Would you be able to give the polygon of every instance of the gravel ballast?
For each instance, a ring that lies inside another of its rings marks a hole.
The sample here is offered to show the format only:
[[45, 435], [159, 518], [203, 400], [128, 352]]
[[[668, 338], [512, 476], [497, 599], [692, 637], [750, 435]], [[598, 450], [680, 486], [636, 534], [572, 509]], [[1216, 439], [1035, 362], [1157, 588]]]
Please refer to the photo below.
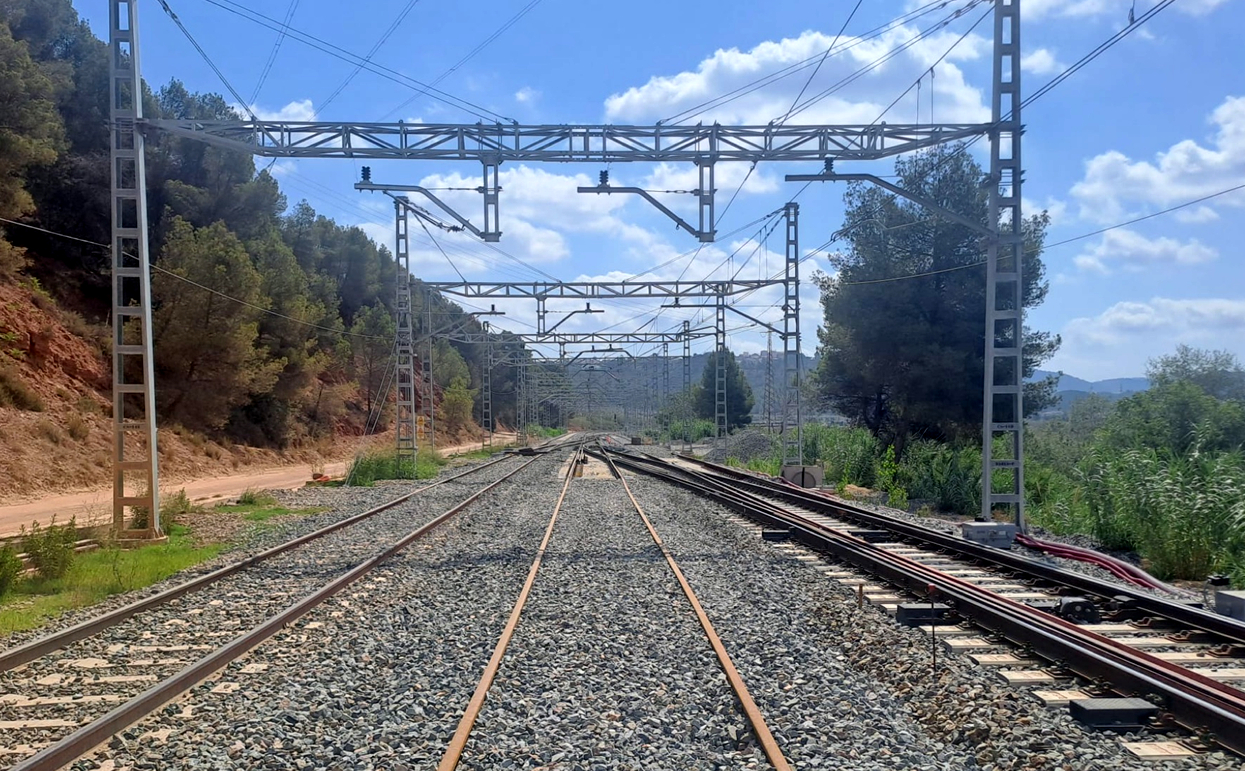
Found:
[[499, 768], [668, 769], [769, 768], [698, 621], [664, 558], [617, 481], [585, 478], [572, 484], [514, 638], [469, 741], [459, 768], [482, 771]]
[[235, 693], [214, 693], [215, 680], [199, 685], [184, 699], [129, 730], [92, 761], [80, 761], [75, 768], [93, 768], [106, 759], [137, 767], [308, 769], [427, 769], [435, 766], [481, 673], [537, 548], [558, 492], [558, 472], [566, 452], [540, 460], [390, 561], [224, 671], [218, 681], [237, 684]]
[[1236, 760], [1215, 752], [1192, 759], [1157, 762], [1140, 761], [1125, 750], [1116, 735], [1086, 732], [1063, 710], [1046, 708], [1020, 689], [1006, 686], [991, 670], [975, 666], [965, 657], [940, 654], [934, 671], [928, 635], [896, 624], [879, 609], [857, 606], [855, 595], [802, 562], [793, 559], [726, 519], [726, 510], [661, 482], [639, 477], [632, 487], [695, 589], [789, 757], [809, 768], [873, 769], [878, 768], [931, 769], [979, 768], [988, 771], [1039, 768], [1085, 771], [1227, 770], [1237, 768]]

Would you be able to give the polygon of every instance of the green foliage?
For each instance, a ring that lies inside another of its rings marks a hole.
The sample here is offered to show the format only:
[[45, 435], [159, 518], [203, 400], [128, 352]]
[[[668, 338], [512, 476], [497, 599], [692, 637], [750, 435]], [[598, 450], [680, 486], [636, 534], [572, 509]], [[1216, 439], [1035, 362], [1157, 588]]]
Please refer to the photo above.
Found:
[[18, 371], [10, 366], [0, 366], [0, 407], [12, 407], [22, 410], [40, 412], [44, 410], [45, 406], [41, 397], [26, 385]]
[[471, 421], [474, 393], [467, 386], [466, 380], [458, 377], [444, 392], [441, 405], [442, 418], [450, 432], [457, 432], [469, 425]]
[[[853, 183], [846, 193], [843, 229], [849, 248], [832, 259], [836, 277], [814, 276], [821, 290], [825, 323], [819, 331], [820, 364], [813, 378], [818, 394], [839, 412], [896, 447], [901, 456], [911, 435], [938, 438], [972, 437], [979, 428], [982, 411], [981, 385], [984, 367], [985, 284], [984, 245], [978, 231], [940, 217], [931, 217], [926, 209], [866, 183]], [[987, 225], [987, 189], [980, 184], [984, 172], [970, 154], [938, 150], [897, 160], [898, 183], [947, 209]], [[1047, 289], [1040, 253], [1049, 219], [1043, 213], [1024, 222], [1024, 307], [1031, 308], [1043, 302]], [[1059, 337], [1029, 329], [1024, 330], [1024, 375], [1028, 375], [1059, 348]], [[1053, 401], [1053, 382], [1026, 385], [1025, 405], [1032, 415]], [[893, 281], [887, 279], [918, 274], [922, 277]]]
[[433, 451], [421, 450], [417, 456], [417, 461], [414, 465], [407, 461], [399, 462], [395, 452], [371, 452], [355, 458], [347, 475], [347, 482], [350, 486], [371, 487], [379, 480], [416, 479], [429, 479], [435, 477], [445, 461]]
[[[37, 168], [54, 163], [64, 142], [64, 129], [55, 105], [55, 84], [31, 57], [27, 45], [14, 38], [9, 25], [6, 19], [0, 21], [0, 105], [4, 105], [4, 118], [0, 122], [0, 217], [14, 219], [33, 213], [36, 204], [26, 187], [26, 176]], [[6, 241], [0, 231], [0, 278], [10, 277], [24, 265], [23, 255]]]
[[981, 511], [981, 449], [975, 445], [954, 446], [927, 440], [911, 443], [903, 459], [903, 476], [906, 480], [910, 497], [931, 501], [938, 509], [969, 517]]
[[1183, 382], [1195, 385], [1214, 398], [1221, 400], [1245, 401], [1245, 372], [1236, 356], [1229, 352], [1198, 349], [1181, 344], [1174, 354], [1158, 357], [1150, 361], [1146, 371], [1152, 387], [1159, 387]]
[[79, 555], [64, 576], [55, 579], [38, 577], [20, 581], [14, 586], [10, 595], [0, 608], [0, 634], [34, 628], [65, 611], [92, 605], [114, 594], [148, 586], [186, 568], [215, 556], [221, 551], [221, 545], [195, 546], [183, 528], [174, 525], [168, 544], [125, 550], [108, 547]]
[[1225, 451], [1240, 447], [1245, 440], [1245, 406], [1238, 402], [1218, 400], [1194, 383], [1186, 381], [1171, 381], [1121, 400], [1105, 425], [1098, 440], [1102, 445], [1131, 449], [1147, 449], [1185, 455], [1197, 443], [1203, 451]]
[[384, 306], [377, 302], [360, 309], [351, 328], [352, 372], [363, 393], [366, 414], [371, 415], [377, 409], [383, 382], [391, 363], [396, 335], [396, 324], [392, 315]]
[[670, 441], [680, 441], [687, 439], [694, 442], [715, 436], [716, 426], [711, 419], [691, 419], [673, 420], [668, 423], [668, 428], [664, 434], [664, 438]]
[[462, 355], [452, 346], [448, 340], [442, 338], [435, 341], [433, 348], [433, 379], [442, 389], [448, 389], [458, 380], [463, 381], [464, 388], [469, 387], [471, 382], [470, 371]]
[[252, 489], [247, 489], [238, 497], [238, 505], [249, 507], [267, 507], [277, 505], [277, 499], [266, 493]]
[[153, 339], [161, 412], [185, 426], [219, 430], [227, 423], [233, 410], [245, 404], [251, 396], [271, 389], [286, 362], [270, 360], [264, 350], [255, 347], [260, 310], [269, 303], [261, 292], [261, 277], [239, 240], [220, 222], [198, 230], [185, 220], [174, 218], [160, 258], [165, 271], [245, 301], [248, 305], [227, 301], [161, 271], [152, 278], [153, 301], [156, 305], [153, 317]]
[[564, 435], [568, 432], [565, 429], [534, 425], [529, 425], [526, 429], [527, 436], [544, 439], [548, 439]]
[[1163, 456], [1151, 450], [1130, 450], [1110, 456], [1097, 454], [1086, 460], [1083, 482], [1084, 498], [1092, 533], [1110, 548], [1137, 549], [1159, 577], [1201, 580], [1216, 570], [1239, 570], [1245, 561], [1245, 459], [1238, 453], [1206, 454], [1194, 447], [1188, 454]]
[[25, 566], [11, 546], [7, 545], [0, 547], [0, 599], [8, 594], [21, 575]]
[[880, 445], [874, 436], [866, 429], [809, 425], [804, 427], [804, 454], [806, 462], [813, 463], [821, 462], [825, 470], [826, 479], [834, 483], [850, 484], [873, 488], [876, 480], [876, 460], [880, 451]]
[[[733, 352], [725, 350], [725, 374], [726, 418], [728, 431], [750, 424], [752, 420], [751, 411], [754, 403], [754, 399], [751, 387], [744, 377]], [[699, 387], [696, 389], [695, 398], [696, 413], [698, 417], [716, 422], [717, 364], [718, 351], [708, 356]]]
[[72, 518], [67, 524], [57, 525], [54, 517], [45, 528], [35, 522], [28, 533], [23, 526], [21, 545], [39, 576], [49, 579], [57, 579], [63, 577], [68, 571], [75, 557], [74, 546], [77, 540], [76, 521]]

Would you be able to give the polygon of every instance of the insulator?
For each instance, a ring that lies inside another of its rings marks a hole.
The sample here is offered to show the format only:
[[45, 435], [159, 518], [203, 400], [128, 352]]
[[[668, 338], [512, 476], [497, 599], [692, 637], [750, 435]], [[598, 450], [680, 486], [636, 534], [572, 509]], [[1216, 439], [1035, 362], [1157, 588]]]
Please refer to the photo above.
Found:
[[371, 182], [371, 168], [368, 166], [363, 166], [361, 170], [362, 176], [362, 180], [365, 182]]
[[605, 187], [609, 186], [609, 176], [610, 172], [607, 170], [602, 170], [599, 174], [599, 182], [600, 186]]

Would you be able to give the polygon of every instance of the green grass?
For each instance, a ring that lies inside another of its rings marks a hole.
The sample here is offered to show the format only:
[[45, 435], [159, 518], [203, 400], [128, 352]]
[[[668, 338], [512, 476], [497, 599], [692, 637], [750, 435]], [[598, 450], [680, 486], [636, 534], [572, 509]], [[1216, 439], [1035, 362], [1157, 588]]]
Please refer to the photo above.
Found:
[[274, 500], [273, 505], [221, 504], [214, 507], [216, 511], [241, 513], [244, 520], [250, 522], [263, 523], [278, 518], [290, 516], [304, 516], [319, 513], [326, 510], [325, 508], [305, 508], [293, 509], [276, 505]]
[[167, 544], [126, 551], [111, 548], [78, 554], [66, 575], [58, 579], [32, 577], [20, 580], [0, 602], [0, 635], [35, 628], [67, 611], [95, 604], [112, 595], [148, 586], [186, 568], [216, 556], [223, 548], [222, 543], [198, 547], [194, 546], [186, 528], [174, 524]]
[[375, 452], [356, 457], [347, 475], [350, 486], [372, 487], [379, 480], [410, 479], [429, 479], [435, 477], [446, 462], [434, 451], [419, 451], [413, 468], [410, 462], [399, 462], [395, 452]]

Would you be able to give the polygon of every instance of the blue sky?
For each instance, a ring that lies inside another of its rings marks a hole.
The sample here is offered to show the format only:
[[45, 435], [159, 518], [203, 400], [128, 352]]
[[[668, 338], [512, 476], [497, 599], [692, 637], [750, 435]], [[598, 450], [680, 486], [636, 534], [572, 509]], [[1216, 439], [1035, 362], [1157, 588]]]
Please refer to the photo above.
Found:
[[[293, 8], [291, 26], [363, 55], [402, 17], [372, 61], [427, 82], [440, 77], [443, 91], [523, 123], [632, 123], [648, 125], [827, 49], [855, 4], [847, 0], [751, 3], [633, 1], [626, 5], [548, 0], [419, 0], [364, 0], [349, 6], [326, 0], [247, 0], [240, 4], [280, 20]], [[1054, 218], [1048, 241], [1059, 241], [1245, 183], [1245, 51], [1239, 46], [1245, 15], [1241, 0], [1181, 0], [1025, 110], [1025, 202], [1029, 213], [1046, 207]], [[1245, 298], [1239, 249], [1245, 190], [1188, 209], [1052, 249], [1044, 256], [1052, 286], [1048, 301], [1028, 317], [1029, 325], [1062, 333], [1065, 346], [1047, 366], [1090, 379], [1141, 374], [1147, 359], [1184, 343], [1245, 353]], [[752, 279], [780, 268], [781, 228], [765, 243], [750, 240], [764, 224], [733, 232], [777, 209], [800, 189], [782, 176], [815, 168], [758, 166], [718, 225], [723, 239], [696, 252], [697, 243], [636, 197], [579, 195], [575, 186], [596, 183], [596, 165], [504, 165], [500, 248], [559, 279], [625, 278], [684, 254], [649, 278], [702, 277], [717, 269]], [[951, 47], [989, 6], [961, 0], [843, 51], [857, 37], [924, 3], [865, 0], [811, 83], [806, 70], [707, 113], [696, 120], [762, 124], [785, 113], [800, 90], [815, 94], [964, 6], [974, 6], [961, 17], [791, 121], [803, 123], [867, 123], [947, 51], [929, 79], [885, 115], [891, 121], [980, 122], [989, 119], [990, 20]], [[477, 117], [382, 78], [361, 71], [330, 101], [355, 67], [287, 38], [252, 104], [261, 117], [364, 121], [476, 122]], [[1023, 0], [1024, 93], [1030, 93], [1127, 24], [1131, 0]], [[350, 160], [281, 160], [272, 167], [292, 203], [304, 197], [318, 210], [391, 244], [392, 209], [385, 198], [353, 191], [360, 164]], [[169, 0], [169, 4], [246, 101], [251, 99], [278, 36], [205, 0]], [[193, 90], [223, 92], [225, 87], [154, 1], [140, 2], [143, 74], [155, 87], [177, 77]], [[375, 181], [451, 188], [479, 186], [478, 164], [409, 161], [371, 164]], [[534, 271], [461, 235], [436, 234], [460, 270], [474, 280], [538, 279]], [[654, 322], [655, 303], [608, 304], [605, 314], [571, 317], [562, 330], [671, 328], [695, 312], [665, 309]], [[802, 247], [820, 247], [840, 225], [842, 183], [813, 185], [800, 196]], [[665, 190], [696, 187], [692, 167], [614, 164], [612, 182]], [[456, 273], [420, 231], [413, 244], [414, 273], [430, 280], [452, 280]], [[746, 164], [718, 165], [719, 212], [747, 174]], [[811, 283], [803, 291], [805, 351], [812, 354], [819, 309]], [[499, 306], [509, 314], [493, 323], [521, 332], [535, 319], [531, 303]], [[475, 192], [447, 191], [444, 196], [478, 224], [483, 206]], [[759, 293], [739, 303], [744, 311], [772, 321], [774, 294]], [[742, 327], [732, 332], [730, 346], [741, 351], [764, 349], [764, 335]], [[106, 3], [76, 2], [97, 33], [106, 35]], [[458, 68], [452, 67], [525, 8], [526, 13]], [[691, 198], [671, 194], [667, 203], [691, 218]], [[828, 267], [823, 254], [805, 263], [804, 272]], [[856, 167], [887, 174], [890, 162]], [[1137, 0], [1137, 16], [1157, 0]], [[551, 312], [582, 306], [550, 303]]]

